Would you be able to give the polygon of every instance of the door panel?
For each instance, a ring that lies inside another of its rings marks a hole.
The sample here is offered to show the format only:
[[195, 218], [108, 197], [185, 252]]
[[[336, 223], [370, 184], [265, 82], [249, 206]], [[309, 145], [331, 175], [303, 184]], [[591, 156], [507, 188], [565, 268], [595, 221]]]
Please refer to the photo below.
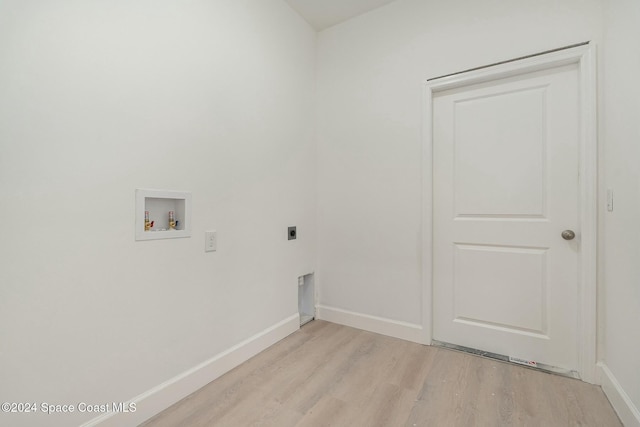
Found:
[[[454, 105], [454, 162], [455, 180], [454, 184], [456, 212], [458, 216], [544, 216], [544, 179], [545, 175], [544, 158], [545, 149], [544, 118], [544, 87], [508, 93], [492, 93], [477, 98], [458, 100]], [[478, 188], [491, 189], [491, 191], [477, 192]]]
[[526, 359], [565, 369], [577, 370], [577, 278], [579, 239], [565, 242], [560, 235], [564, 229], [573, 229], [578, 235], [578, 186], [579, 98], [577, 65], [569, 65], [493, 81], [471, 85], [437, 93], [433, 98], [434, 182], [434, 278], [434, 339], [463, 346]]
[[[456, 244], [454, 252], [454, 321], [475, 322], [478, 326], [501, 327], [514, 332], [528, 331], [545, 335], [547, 330], [546, 307], [546, 249], [524, 248], [500, 246], [464, 245]], [[490, 280], [477, 280], [488, 276]], [[500, 269], [495, 269], [495, 265], [500, 265]]]

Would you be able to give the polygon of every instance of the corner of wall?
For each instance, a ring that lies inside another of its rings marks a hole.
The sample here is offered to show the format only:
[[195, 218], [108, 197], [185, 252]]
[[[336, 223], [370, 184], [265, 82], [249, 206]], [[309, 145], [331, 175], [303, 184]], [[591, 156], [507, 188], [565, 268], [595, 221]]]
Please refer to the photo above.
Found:
[[604, 362], [599, 362], [598, 367], [599, 373], [601, 377], [601, 385], [604, 392], [618, 415], [624, 426], [629, 427], [640, 427], [640, 410], [634, 404], [631, 399], [624, 390], [612, 372]]

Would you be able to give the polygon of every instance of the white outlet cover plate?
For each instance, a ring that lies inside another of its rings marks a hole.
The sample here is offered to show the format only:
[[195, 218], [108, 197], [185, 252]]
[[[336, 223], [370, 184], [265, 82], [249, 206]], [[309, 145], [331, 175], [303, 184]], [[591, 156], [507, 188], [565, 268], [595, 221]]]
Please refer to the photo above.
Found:
[[208, 231], [206, 232], [205, 233], [205, 252], [213, 252], [217, 250], [217, 235], [216, 231]]

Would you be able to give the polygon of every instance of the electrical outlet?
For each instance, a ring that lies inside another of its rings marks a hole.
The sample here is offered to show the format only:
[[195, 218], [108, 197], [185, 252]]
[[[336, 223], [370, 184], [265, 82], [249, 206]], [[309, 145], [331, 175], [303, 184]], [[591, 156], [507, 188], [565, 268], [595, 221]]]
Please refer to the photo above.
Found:
[[207, 231], [209, 232], [205, 232], [205, 252], [212, 252], [217, 250], [217, 236], [216, 231]]
[[296, 226], [290, 226], [292, 227], [288, 227], [288, 240], [294, 240], [298, 237], [297, 236]]

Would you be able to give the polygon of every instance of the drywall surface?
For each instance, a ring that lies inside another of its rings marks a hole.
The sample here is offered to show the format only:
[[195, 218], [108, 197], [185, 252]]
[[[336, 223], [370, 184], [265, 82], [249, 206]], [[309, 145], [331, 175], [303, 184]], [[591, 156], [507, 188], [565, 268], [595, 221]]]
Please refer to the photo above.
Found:
[[322, 305], [362, 314], [421, 325], [422, 278], [430, 275], [430, 271], [421, 271], [423, 259], [432, 255], [422, 252], [421, 207], [422, 142], [421, 137], [423, 84], [426, 79], [585, 41], [601, 38], [602, 15], [601, 4], [598, 0], [492, 1], [455, 0], [444, 2], [431, 2], [419, 0], [401, 0], [321, 32], [318, 41], [318, 181], [319, 185], [318, 250], [320, 301]]
[[635, 406], [636, 410], [640, 409], [640, 335], [638, 328], [640, 321], [640, 169], [638, 165], [640, 158], [640, 82], [640, 52], [637, 47], [640, 36], [640, 3], [635, 0], [612, 0], [605, 2], [605, 35], [601, 58], [603, 63], [601, 81], [604, 100], [602, 133], [603, 137], [603, 157], [601, 161], [604, 170], [603, 207], [605, 206], [606, 189], [614, 190], [613, 212], [603, 211], [604, 232], [601, 244], [601, 262], [603, 282], [600, 305], [604, 322], [604, 361]]
[[292, 8], [300, 13], [315, 29], [320, 30], [324, 29], [353, 17], [366, 13], [371, 10], [391, 2], [395, 0], [324, 0], [320, 1], [314, 0], [285, 0]]
[[[121, 402], [145, 392], [297, 313], [297, 276], [314, 271], [315, 186], [313, 126], [316, 33], [281, 0], [147, 1], [7, 0], [0, 3], [0, 258], [0, 401], [60, 404]], [[134, 241], [134, 188], [192, 191], [192, 238], [148, 241]], [[83, 413], [45, 415], [0, 413], [0, 426], [77, 425], [100, 414]], [[204, 231], [217, 230], [218, 252], [204, 253]], [[298, 226], [298, 240], [286, 241], [289, 225]]]

